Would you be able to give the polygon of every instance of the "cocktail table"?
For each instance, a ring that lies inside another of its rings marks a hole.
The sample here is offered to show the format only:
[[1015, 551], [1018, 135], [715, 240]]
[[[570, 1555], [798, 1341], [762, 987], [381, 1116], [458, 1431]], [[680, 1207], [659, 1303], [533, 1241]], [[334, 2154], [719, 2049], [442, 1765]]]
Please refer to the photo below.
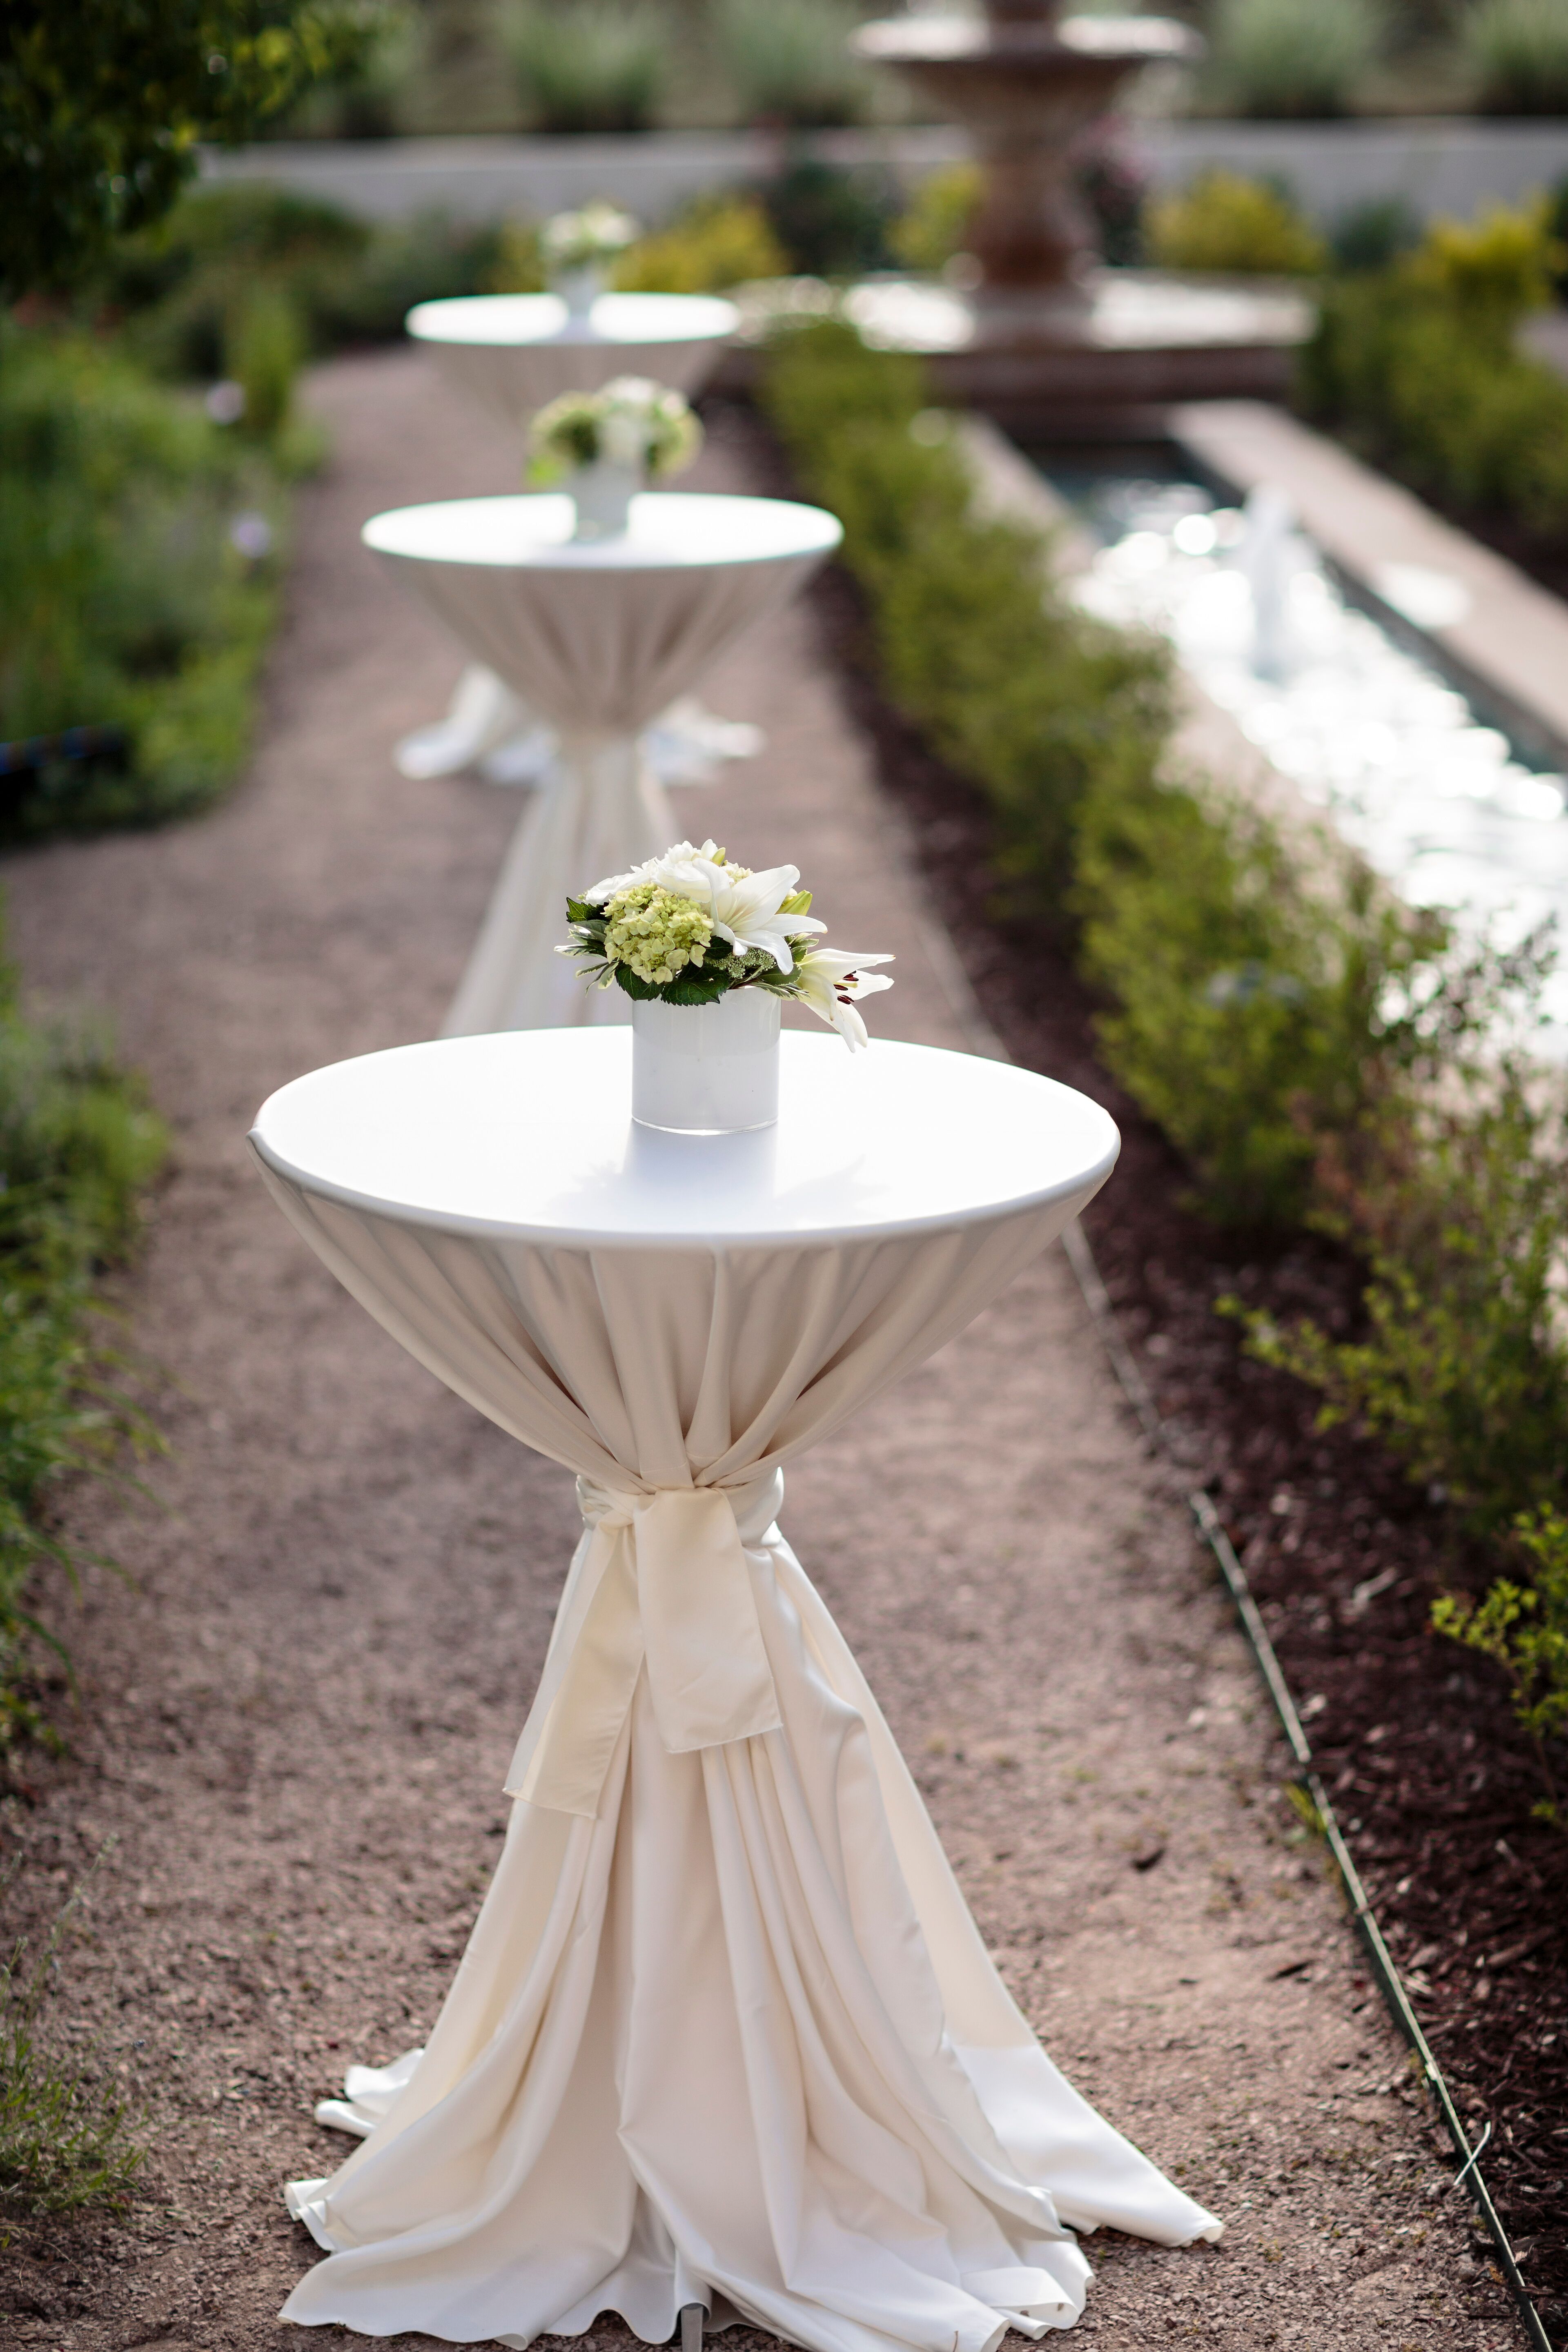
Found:
[[564, 935], [565, 896], [665, 849], [679, 834], [663, 789], [638, 751], [638, 733], [752, 625], [784, 603], [839, 541], [840, 525], [822, 509], [777, 499], [670, 493], [636, 498], [625, 538], [575, 542], [572, 500], [556, 493], [447, 502], [389, 511], [363, 526], [364, 543], [387, 560], [461, 641], [546, 719], [560, 739], [550, 772], [518, 824], [467, 971], [444, 1027], [447, 1034], [627, 1018], [629, 1002], [617, 991], [592, 992], [553, 949]]
[[643, 374], [689, 394], [698, 389], [741, 318], [734, 305], [717, 297], [647, 293], [607, 293], [599, 297], [586, 314], [574, 318], [559, 297], [542, 293], [455, 298], [421, 303], [407, 313], [406, 331], [430, 350], [450, 379], [508, 424], [521, 430], [538, 409], [566, 390], [595, 390], [619, 373]]
[[[715, 297], [608, 293], [578, 316], [552, 294], [475, 296], [424, 302], [407, 313], [406, 331], [431, 352], [449, 381], [521, 434], [536, 411], [564, 391], [595, 391], [619, 373], [643, 375], [694, 395], [740, 320], [736, 306]], [[490, 668], [471, 663], [461, 675], [445, 719], [416, 730], [398, 743], [394, 757], [405, 775], [433, 779], [477, 763], [492, 782], [533, 783], [544, 771], [551, 751], [550, 730]], [[752, 754], [761, 746], [761, 731], [742, 722], [726, 721], [693, 704], [666, 716], [648, 748], [666, 781], [703, 781], [719, 761]]]
[[270, 1098], [251, 1139], [273, 1197], [351, 1294], [433, 1373], [506, 1431], [576, 1473], [584, 1526], [507, 1787], [518, 1801], [490, 1890], [427, 2045], [382, 2070], [356, 2066], [318, 2117], [365, 2137], [332, 2177], [292, 2183], [289, 2204], [330, 2253], [289, 2295], [288, 2320], [523, 2347], [541, 2332], [580, 2334], [606, 2308], [656, 2344], [687, 2314], [744, 2319], [817, 2352], [993, 2352], [1009, 2325], [1035, 2336], [1077, 2316], [1090, 2271], [1071, 2232], [1107, 2224], [1173, 2245], [1221, 2228], [1100, 2118], [1052, 2065], [991, 1964], [907, 1769], [855, 1661], [779, 1528], [784, 1465], [965, 1325], [1100, 1187], [1119, 1149], [1110, 1117], [1079, 1094], [1007, 1065], [885, 1042], [851, 1059], [836, 1040], [785, 1033], [777, 1128], [716, 1139], [633, 1129], [626, 1031], [532, 1032], [410, 1046], [314, 1072]]

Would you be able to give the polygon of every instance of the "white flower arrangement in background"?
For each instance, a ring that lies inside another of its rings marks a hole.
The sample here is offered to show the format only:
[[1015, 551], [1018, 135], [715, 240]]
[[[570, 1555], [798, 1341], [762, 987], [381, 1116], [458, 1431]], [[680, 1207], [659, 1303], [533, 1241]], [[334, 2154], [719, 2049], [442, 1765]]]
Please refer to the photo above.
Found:
[[550, 275], [605, 268], [630, 246], [639, 235], [639, 225], [632, 216], [606, 201], [596, 200], [579, 209], [557, 214], [545, 222], [540, 233], [540, 250], [545, 268]]
[[531, 430], [531, 479], [547, 483], [603, 462], [651, 479], [664, 479], [684, 469], [698, 455], [703, 439], [701, 425], [680, 393], [645, 378], [622, 375], [595, 392], [566, 392], [537, 413]]
[[605, 879], [566, 905], [572, 937], [557, 952], [581, 960], [590, 986], [618, 986], [634, 999], [691, 1006], [711, 1003], [733, 990], [754, 987], [803, 1003], [857, 1049], [868, 1042], [856, 1000], [894, 984], [872, 968], [893, 961], [887, 955], [833, 950], [814, 944], [826, 926], [810, 916], [811, 893], [799, 888], [799, 869], [789, 865], [758, 872], [730, 863], [724, 850], [709, 839], [700, 848], [685, 841], [636, 868]]

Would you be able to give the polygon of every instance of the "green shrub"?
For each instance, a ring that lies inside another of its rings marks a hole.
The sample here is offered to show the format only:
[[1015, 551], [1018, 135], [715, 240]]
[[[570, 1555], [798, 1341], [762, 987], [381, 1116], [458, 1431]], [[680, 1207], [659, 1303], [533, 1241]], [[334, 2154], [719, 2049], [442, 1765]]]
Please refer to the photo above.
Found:
[[38, 1517], [53, 1488], [68, 1475], [107, 1467], [127, 1436], [146, 1437], [145, 1424], [105, 1384], [102, 1351], [92, 1332], [92, 1276], [99, 1264], [123, 1255], [136, 1234], [139, 1199], [164, 1156], [165, 1134], [139, 1087], [119, 1071], [101, 1033], [78, 1025], [29, 1024], [20, 1013], [14, 971], [0, 963], [0, 1747], [41, 1726], [25, 1690], [40, 1629], [26, 1598], [30, 1579], [47, 1559], [69, 1565], [69, 1555]]
[[226, 375], [239, 384], [245, 401], [240, 422], [248, 436], [269, 442], [281, 433], [291, 417], [296, 380], [304, 356], [304, 336], [295, 306], [279, 285], [263, 278], [236, 303], [226, 341]]
[[1256, 809], [1145, 771], [1107, 779], [1083, 803], [1075, 843], [1081, 965], [1112, 1002], [1098, 1026], [1107, 1060], [1131, 1094], [1181, 1149], [1198, 1177], [1197, 1206], [1220, 1222], [1288, 1229], [1309, 1214], [1325, 1141], [1356, 1131], [1415, 1044], [1406, 1024], [1384, 1017], [1389, 992], [1441, 947], [1440, 926], [1392, 906], [1352, 862], [1330, 860], [1309, 885], [1300, 856]]
[[1484, 111], [1510, 115], [1557, 115], [1568, 113], [1568, 0], [1477, 0], [1461, 19], [1463, 52], [1475, 84], [1479, 104]]
[[185, 198], [158, 228], [122, 244], [95, 290], [92, 306], [100, 321], [119, 324], [126, 349], [156, 372], [175, 378], [213, 379], [225, 372], [231, 321], [262, 287], [289, 302], [310, 351], [398, 336], [408, 309], [416, 301], [489, 290], [506, 232], [496, 226], [455, 223], [434, 212], [374, 228], [333, 206], [256, 182], [200, 189]]
[[1431, 223], [1423, 240], [1400, 265], [1399, 276], [1405, 284], [1452, 304], [1472, 327], [1501, 341], [1510, 338], [1524, 318], [1552, 303], [1554, 278], [1566, 257], [1552, 236], [1549, 200], [1541, 196], [1513, 211], [1494, 202], [1484, 205], [1473, 223], [1440, 217]]
[[850, 277], [888, 267], [894, 257], [889, 240], [898, 209], [896, 194], [885, 174], [873, 169], [848, 170], [806, 155], [788, 164], [760, 191], [769, 224], [795, 271], [826, 278]]
[[1218, 0], [1210, 22], [1210, 53], [1203, 81], [1206, 93], [1228, 112], [1266, 119], [1332, 117], [1349, 112], [1357, 90], [1382, 51], [1384, 36], [1384, 13], [1371, 0]]
[[552, 133], [626, 133], [651, 128], [666, 82], [669, 29], [662, 13], [645, 0], [571, 0], [563, 6], [524, 5], [507, 16], [503, 30], [520, 89], [538, 129]]
[[1350, 273], [1383, 269], [1418, 244], [1424, 232], [1421, 219], [1405, 197], [1399, 195], [1365, 199], [1347, 208], [1334, 219], [1330, 240], [1334, 265]]
[[716, 21], [720, 48], [743, 120], [805, 127], [850, 124], [862, 117], [868, 102], [868, 78], [848, 47], [857, 12], [837, 0], [719, 0]]
[[787, 275], [791, 263], [774, 233], [761, 201], [755, 196], [731, 194], [700, 198], [667, 226], [638, 240], [614, 268], [612, 283], [620, 289], [717, 294], [742, 283]]
[[374, 0], [373, 8], [360, 11], [365, 32], [361, 47], [346, 58], [339, 70], [319, 79], [290, 114], [268, 129], [286, 138], [379, 139], [424, 126], [407, 120], [411, 100], [430, 72], [428, 26], [425, 12], [400, 0]]
[[245, 756], [256, 677], [274, 617], [276, 563], [244, 553], [230, 540], [237, 513], [255, 509], [274, 534], [283, 520], [272, 474], [192, 404], [169, 394], [104, 347], [10, 330], [0, 330], [0, 728], [6, 738], [48, 736], [83, 725], [123, 730], [131, 750], [122, 772], [63, 761], [38, 773], [20, 798], [5, 804], [4, 825], [23, 837], [62, 827], [153, 822], [191, 812], [226, 786]]
[[1543, 535], [1568, 528], [1568, 386], [1547, 364], [1518, 352], [1513, 340], [1519, 320], [1544, 294], [1557, 255], [1543, 206], [1510, 215], [1495, 208], [1473, 227], [1436, 223], [1421, 246], [1385, 270], [1345, 278], [1324, 288], [1316, 331], [1299, 362], [1298, 397], [1305, 412], [1333, 428], [1363, 454], [1443, 505], [1497, 511]]
[[1216, 273], [1238, 272], [1277, 275], [1313, 275], [1325, 268], [1328, 247], [1303, 215], [1275, 186], [1215, 168], [1201, 173], [1184, 192], [1152, 201], [1146, 209], [1145, 235], [1151, 257], [1161, 267]]
[[912, 200], [891, 230], [890, 242], [895, 257], [904, 268], [925, 272], [939, 271], [962, 250], [984, 189], [984, 175], [977, 165], [961, 163], [931, 173], [919, 184]]
[[1478, 1604], [1462, 1596], [1443, 1596], [1433, 1606], [1434, 1629], [1495, 1660], [1509, 1680], [1516, 1717], [1531, 1742], [1547, 1791], [1537, 1815], [1561, 1827], [1566, 1825], [1550, 1746], [1568, 1729], [1568, 1522], [1560, 1512], [1549, 1508], [1518, 1516], [1514, 1538], [1531, 1583], [1522, 1587], [1508, 1577], [1499, 1579]]
[[1436, 1097], [1406, 1096], [1384, 1108], [1362, 1149], [1368, 1164], [1353, 1181], [1329, 1182], [1325, 1215], [1367, 1258], [1366, 1334], [1352, 1342], [1334, 1342], [1309, 1321], [1287, 1330], [1254, 1328], [1254, 1351], [1322, 1391], [1321, 1425], [1353, 1420], [1377, 1434], [1420, 1484], [1445, 1486], [1479, 1527], [1501, 1528], [1520, 1508], [1568, 1502], [1568, 1342], [1560, 1327], [1561, 1249], [1568, 1213], [1568, 1121], [1560, 1092], [1534, 1072], [1505, 1061], [1498, 1070], [1449, 1066], [1447, 1086]]

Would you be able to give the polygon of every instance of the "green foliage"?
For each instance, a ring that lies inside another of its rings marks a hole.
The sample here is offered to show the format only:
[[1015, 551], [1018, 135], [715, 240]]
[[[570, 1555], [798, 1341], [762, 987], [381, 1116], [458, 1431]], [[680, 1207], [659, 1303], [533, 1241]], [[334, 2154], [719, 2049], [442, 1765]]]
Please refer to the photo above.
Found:
[[198, 141], [241, 141], [320, 75], [340, 69], [365, 45], [375, 10], [347, 0], [9, 0], [0, 65], [0, 294], [13, 299], [30, 289], [76, 284], [99, 266], [116, 236], [153, 221], [169, 207], [195, 167]]
[[1199, 1205], [1220, 1222], [1289, 1229], [1309, 1213], [1324, 1138], [1353, 1130], [1364, 1117], [1404, 1037], [1381, 1013], [1389, 989], [1437, 944], [1430, 927], [1389, 906], [1354, 866], [1333, 867], [1312, 886], [1303, 880], [1300, 858], [1257, 810], [1163, 781], [1149, 765], [1112, 778], [1085, 802], [1078, 830], [1076, 901], [1083, 919], [1079, 960], [1113, 1004], [1098, 1024], [1108, 1061], [1131, 1094], [1182, 1149], [1199, 1179]]
[[1500, 1528], [1521, 1507], [1568, 1502], [1568, 1345], [1561, 1326], [1561, 1249], [1568, 1211], [1568, 1120], [1560, 1091], [1535, 1071], [1505, 1061], [1492, 1071], [1452, 1059], [1443, 1093], [1397, 1096], [1382, 1106], [1360, 1141], [1360, 1171], [1325, 1170], [1323, 1220], [1355, 1243], [1367, 1259], [1366, 1332], [1352, 1342], [1334, 1341], [1309, 1321], [1283, 1330], [1255, 1321], [1250, 1343], [1260, 1359], [1291, 1371], [1322, 1392], [1321, 1425], [1350, 1420], [1376, 1433], [1421, 1485], [1436, 1483], [1453, 1495], [1479, 1528]]
[[868, 103], [869, 79], [848, 47], [857, 11], [837, 0], [719, 0], [716, 21], [720, 47], [743, 120], [804, 127], [846, 125], [861, 119]]
[[59, 1979], [61, 1947], [84, 1891], [79, 1883], [30, 1958], [26, 1938], [18, 1937], [0, 1963], [0, 2210], [35, 2217], [75, 2210], [91, 2203], [119, 2210], [127, 2204], [144, 2159], [130, 2103], [114, 2085], [106, 2061], [91, 2049], [62, 2052], [47, 2031], [47, 2011]]
[[1520, 319], [1544, 297], [1559, 257], [1544, 205], [1510, 215], [1495, 206], [1473, 226], [1436, 222], [1420, 247], [1382, 271], [1348, 278], [1324, 288], [1317, 329], [1300, 361], [1297, 394], [1306, 412], [1331, 426], [1362, 453], [1442, 504], [1461, 509], [1490, 509], [1542, 535], [1568, 529], [1568, 387], [1546, 364], [1519, 352], [1513, 340]]
[[232, 321], [263, 287], [289, 301], [310, 352], [399, 335], [407, 310], [417, 300], [488, 290], [500, 254], [504, 231], [453, 223], [436, 214], [375, 229], [330, 205], [259, 184], [236, 184], [192, 192], [157, 227], [121, 244], [89, 292], [95, 318], [119, 325], [126, 348], [159, 373], [208, 380], [226, 372]]
[[290, 420], [296, 378], [304, 354], [302, 329], [295, 308], [279, 286], [263, 279], [237, 302], [230, 320], [226, 350], [226, 374], [239, 384], [245, 399], [241, 420], [246, 434], [266, 442], [274, 439]]
[[272, 136], [376, 139], [429, 127], [410, 117], [413, 100], [429, 77], [430, 26], [427, 10], [406, 0], [374, 0], [359, 13], [363, 37], [355, 47], [336, 58], [284, 116], [272, 118], [268, 128]]
[[1305, 216], [1279, 190], [1268, 184], [1215, 168], [1200, 173], [1185, 190], [1148, 205], [1144, 232], [1152, 258], [1163, 268], [1211, 272], [1238, 272], [1280, 275], [1316, 275], [1327, 266], [1328, 247]]
[[163, 1161], [165, 1132], [138, 1086], [118, 1070], [102, 1034], [79, 1025], [30, 1024], [20, 1014], [14, 972], [0, 964], [0, 1748], [41, 1726], [25, 1689], [40, 1630], [26, 1598], [30, 1579], [49, 1559], [70, 1567], [70, 1556], [38, 1517], [58, 1482], [71, 1473], [109, 1470], [124, 1440], [150, 1437], [142, 1419], [106, 1383], [102, 1349], [94, 1333], [91, 1281], [97, 1265], [125, 1254], [137, 1232], [139, 1198]]
[[773, 232], [796, 271], [826, 278], [847, 277], [887, 267], [892, 257], [888, 237], [898, 209], [893, 191], [883, 175], [876, 172], [846, 170], [806, 155], [789, 163], [762, 190], [762, 198]]
[[641, 238], [613, 268], [613, 284], [620, 289], [715, 294], [740, 284], [789, 274], [790, 259], [780, 244], [760, 200], [753, 196], [721, 195], [699, 199], [662, 230]]
[[78, 762], [46, 768], [3, 812], [7, 830], [26, 837], [57, 828], [159, 821], [199, 807], [229, 782], [247, 750], [256, 674], [275, 613], [275, 564], [242, 553], [229, 537], [237, 511], [258, 512], [275, 531], [282, 522], [272, 477], [260, 462], [190, 405], [101, 346], [0, 329], [0, 727], [6, 738], [47, 736], [80, 725], [122, 729], [131, 747], [122, 771]]
[[1400, 267], [1401, 282], [1452, 305], [1471, 327], [1500, 341], [1510, 337], [1526, 316], [1551, 305], [1555, 274], [1567, 257], [1552, 236], [1549, 202], [1541, 196], [1513, 210], [1494, 202], [1484, 205], [1472, 224], [1440, 217], [1431, 222], [1424, 240]]
[[667, 79], [669, 30], [662, 13], [647, 0], [573, 0], [570, 7], [558, 8], [526, 0], [505, 19], [506, 41], [521, 95], [538, 129], [553, 133], [623, 133], [651, 128]]
[[1532, 1743], [1547, 1791], [1537, 1816], [1567, 1827], [1552, 1764], [1550, 1743], [1568, 1730], [1568, 1523], [1560, 1511], [1545, 1508], [1517, 1517], [1514, 1539], [1533, 1578], [1527, 1587], [1500, 1577], [1478, 1603], [1464, 1596], [1442, 1596], [1433, 1605], [1434, 1629], [1495, 1660], [1509, 1680], [1516, 1717]]
[[1359, 87], [1378, 58], [1385, 39], [1383, 10], [1371, 0], [1218, 0], [1210, 22], [1210, 54], [1204, 79], [1205, 92], [1220, 106], [1239, 115], [1269, 119], [1333, 117], [1349, 111]]
[[938, 272], [962, 250], [983, 191], [984, 178], [978, 165], [960, 163], [931, 173], [920, 184], [912, 200], [890, 232], [891, 249], [901, 267], [915, 271]]
[[1397, 195], [1365, 199], [1345, 209], [1334, 219], [1331, 238], [1333, 263], [1342, 270], [1354, 272], [1383, 269], [1420, 242], [1423, 232], [1421, 219], [1405, 197]]
[[1460, 28], [1463, 51], [1476, 87], [1478, 103], [1482, 110], [1505, 115], [1555, 115], [1568, 113], [1568, 0], [1479, 0], [1465, 13]]
[[770, 355], [763, 399], [803, 479], [845, 525], [845, 560], [868, 591], [876, 645], [889, 695], [953, 765], [984, 787], [996, 816], [995, 864], [1014, 902], [1061, 914], [1068, 881], [1072, 830], [1082, 797], [1108, 772], [1146, 772], [1158, 753], [1167, 722], [1164, 657], [1152, 646], [1133, 643], [1073, 612], [1053, 592], [1037, 533], [973, 514], [970, 474], [941, 416], [923, 406], [924, 379], [918, 362], [867, 351], [850, 328], [830, 322], [787, 333]]

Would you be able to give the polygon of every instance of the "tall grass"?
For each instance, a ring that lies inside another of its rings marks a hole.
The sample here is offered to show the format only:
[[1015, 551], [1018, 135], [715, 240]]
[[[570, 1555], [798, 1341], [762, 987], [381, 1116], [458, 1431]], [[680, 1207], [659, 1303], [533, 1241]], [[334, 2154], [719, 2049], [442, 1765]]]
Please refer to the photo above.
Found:
[[100, 2054], [89, 2049], [62, 2052], [48, 2031], [47, 2008], [60, 1972], [59, 1953], [84, 1891], [79, 1884], [34, 1950], [21, 1937], [0, 1959], [0, 2210], [36, 2217], [58, 2215], [91, 2204], [120, 2210], [127, 2203], [144, 2160], [132, 2103], [115, 2084]]
[[1359, 89], [1379, 57], [1384, 42], [1384, 19], [1376, 0], [1219, 0], [1210, 21], [1210, 55], [1202, 83], [1206, 95], [1237, 114], [1268, 119], [1331, 117], [1350, 112]]
[[743, 120], [805, 127], [847, 125], [860, 120], [869, 105], [870, 79], [847, 47], [857, 15], [837, 0], [720, 0], [717, 23], [721, 51]]
[[506, 42], [521, 94], [537, 128], [551, 133], [626, 133], [651, 129], [667, 81], [670, 25], [650, 0], [571, 0], [570, 6], [542, 5], [542, 0], [525, 0], [503, 20]]
[[1463, 51], [1482, 110], [1505, 115], [1558, 115], [1568, 113], [1568, 0], [1479, 0], [1464, 15], [1460, 28]]

